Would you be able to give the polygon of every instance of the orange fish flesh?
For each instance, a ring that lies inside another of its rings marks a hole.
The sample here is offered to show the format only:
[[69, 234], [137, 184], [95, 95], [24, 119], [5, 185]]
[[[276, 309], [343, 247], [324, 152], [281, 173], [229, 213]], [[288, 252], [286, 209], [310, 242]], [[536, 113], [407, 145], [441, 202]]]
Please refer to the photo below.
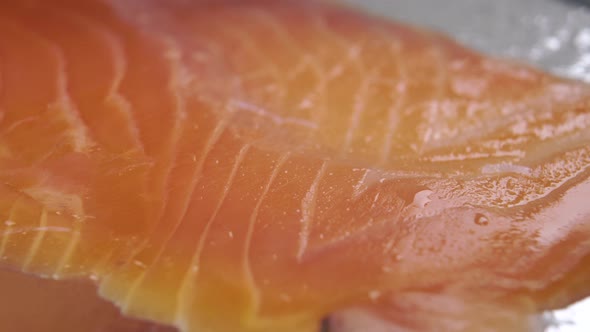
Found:
[[119, 307], [125, 315], [176, 327], [183, 332], [318, 331], [320, 319], [332, 314], [331, 328], [336, 331], [370, 330], [449, 331], [519, 331], [535, 328], [537, 312], [563, 306], [590, 294], [590, 87], [583, 83], [555, 77], [521, 64], [482, 56], [439, 34], [382, 20], [333, 4], [309, 1], [53, 0], [2, 3], [0, 14], [0, 265], [8, 269], [57, 280], [85, 279], [95, 283], [101, 296]]

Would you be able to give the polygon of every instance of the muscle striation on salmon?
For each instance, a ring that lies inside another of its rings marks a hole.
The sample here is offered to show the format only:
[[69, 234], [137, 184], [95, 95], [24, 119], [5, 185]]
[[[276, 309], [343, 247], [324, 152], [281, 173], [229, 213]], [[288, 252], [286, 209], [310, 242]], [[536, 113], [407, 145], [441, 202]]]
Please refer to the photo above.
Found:
[[[187, 332], [295, 332], [318, 331], [323, 317], [329, 317], [330, 331], [526, 331], [540, 327], [539, 312], [567, 305], [590, 294], [590, 85], [555, 77], [522, 64], [482, 56], [437, 33], [372, 17], [333, 3], [308, 1], [55, 0], [3, 2], [0, 6], [0, 267], [65, 283], [78, 279], [93, 281], [101, 297], [115, 304], [124, 314]], [[97, 331], [106, 331], [112, 312], [93, 323]], [[47, 332], [59, 326], [49, 320]], [[132, 324], [126, 331], [147, 327]], [[2, 276], [4, 286], [14, 279]]]

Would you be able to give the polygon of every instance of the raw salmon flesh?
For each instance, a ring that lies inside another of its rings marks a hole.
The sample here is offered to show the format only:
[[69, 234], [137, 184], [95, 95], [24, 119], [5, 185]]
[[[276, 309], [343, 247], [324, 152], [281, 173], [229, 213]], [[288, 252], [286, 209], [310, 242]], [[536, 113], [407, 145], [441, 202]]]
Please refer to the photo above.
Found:
[[0, 330], [33, 332], [53, 331], [316, 332], [322, 324], [331, 331], [531, 331], [543, 325], [540, 312], [562, 307], [590, 295], [590, 85], [555, 77], [522, 64], [482, 56], [437, 33], [372, 17], [327, 1], [216, 0], [29, 0], [1, 2], [0, 9], [0, 269]]

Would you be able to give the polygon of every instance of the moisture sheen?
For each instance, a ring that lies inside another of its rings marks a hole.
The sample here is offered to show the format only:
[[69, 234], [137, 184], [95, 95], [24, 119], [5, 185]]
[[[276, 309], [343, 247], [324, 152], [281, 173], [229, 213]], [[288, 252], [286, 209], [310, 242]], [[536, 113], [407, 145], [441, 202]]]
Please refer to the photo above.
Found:
[[0, 4], [0, 267], [58, 280], [85, 279], [97, 284], [99, 294], [130, 316], [174, 326], [184, 332], [318, 331], [322, 318], [331, 314], [334, 331], [362, 331], [370, 326], [401, 327], [416, 331], [521, 331], [533, 328], [535, 313], [568, 304], [589, 294], [590, 256], [590, 87], [585, 83], [558, 78], [520, 64], [481, 56], [436, 33], [385, 21], [332, 4], [308, 1], [55, 0], [14, 2]]

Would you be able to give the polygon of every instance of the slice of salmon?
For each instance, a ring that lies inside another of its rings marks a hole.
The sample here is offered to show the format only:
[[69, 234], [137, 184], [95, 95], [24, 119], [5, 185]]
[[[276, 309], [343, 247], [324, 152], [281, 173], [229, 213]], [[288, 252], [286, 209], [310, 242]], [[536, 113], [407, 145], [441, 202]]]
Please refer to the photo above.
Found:
[[53, 331], [78, 332], [173, 332], [178, 331], [172, 327], [163, 327], [156, 323], [131, 319], [121, 314], [113, 304], [96, 296], [96, 287], [87, 281], [73, 280], [55, 280], [41, 279], [33, 275], [27, 275], [20, 272], [1, 270], [0, 275], [0, 293], [2, 297], [0, 304], [0, 331], [49, 332]]
[[582, 83], [554, 77], [526, 66], [479, 55], [438, 34], [377, 19], [331, 4], [308, 1], [55, 0], [2, 3], [0, 13], [0, 194], [0, 265], [42, 277], [92, 279], [98, 286], [100, 295], [119, 306], [127, 315], [175, 326], [181, 331], [317, 331], [321, 318], [335, 312], [332, 329], [363, 328], [424, 331], [520, 331], [534, 327], [534, 313], [564, 305], [590, 294], [590, 204], [590, 87]]

